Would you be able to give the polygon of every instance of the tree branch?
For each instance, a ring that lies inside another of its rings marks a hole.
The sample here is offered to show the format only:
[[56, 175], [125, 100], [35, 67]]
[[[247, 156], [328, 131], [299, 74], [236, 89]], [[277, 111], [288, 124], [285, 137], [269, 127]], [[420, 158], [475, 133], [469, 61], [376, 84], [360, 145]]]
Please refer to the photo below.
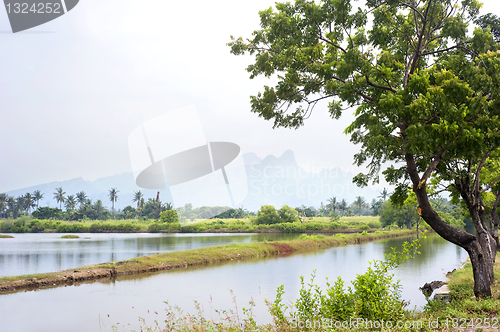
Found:
[[418, 14], [422, 20], [423, 21], [425, 21], [425, 17], [424, 16], [417, 8], [412, 5], [411, 4], [402, 2], [401, 5], [406, 6], [412, 9], [414, 13], [414, 14]]
[[394, 93], [397, 93], [397, 91], [391, 87], [383, 86], [384, 85], [379, 85], [374, 83], [369, 80], [368, 76], [365, 75], [366, 81], [370, 86], [380, 89], [390, 91]]
[[336, 44], [332, 42], [320, 35], [319, 39], [333, 46], [338, 49], [340, 49], [343, 53], [347, 53], [346, 50], [339, 45]]

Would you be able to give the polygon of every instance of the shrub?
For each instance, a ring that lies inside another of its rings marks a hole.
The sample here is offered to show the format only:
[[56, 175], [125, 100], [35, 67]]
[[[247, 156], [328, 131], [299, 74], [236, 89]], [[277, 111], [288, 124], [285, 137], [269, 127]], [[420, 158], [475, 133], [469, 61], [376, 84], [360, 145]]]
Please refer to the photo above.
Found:
[[199, 232], [201, 227], [197, 224], [192, 224], [194, 225], [189, 225], [182, 227], [181, 231], [184, 233], [195, 233]]
[[277, 224], [275, 225], [275, 229], [283, 231], [285, 233], [297, 233], [304, 232], [305, 230], [305, 224], [303, 224], [299, 222], [295, 222], [293, 223], [283, 223]]
[[176, 211], [174, 210], [167, 210], [160, 213], [160, 221], [164, 223], [179, 223], [179, 219]]
[[118, 230], [124, 232], [136, 232], [140, 230], [140, 227], [136, 225], [132, 225], [131, 223], [126, 223], [122, 224], [119, 224], [115, 226], [115, 230]]
[[41, 222], [41, 224], [44, 228], [45, 229], [57, 229], [57, 226], [62, 223], [59, 221], [55, 222], [51, 220], [49, 220]]
[[279, 215], [274, 206], [270, 205], [263, 205], [259, 211], [258, 212], [257, 216], [254, 220], [256, 224], [260, 225], [264, 224], [267, 225], [272, 224], [276, 224], [281, 222], [281, 219]]
[[151, 233], [158, 233], [162, 228], [159, 223], [154, 223], [149, 225], [148, 230]]
[[382, 226], [381, 222], [379, 221], [378, 221], [373, 220], [368, 222], [368, 226], [371, 228], [381, 228]]
[[[39, 233], [44, 231], [44, 227], [40, 222], [38, 219], [34, 219], [31, 223], [31, 226], [30, 231], [33, 233]], [[33, 224], [33, 221], [37, 221], [35, 222]]]
[[181, 228], [181, 224], [179, 222], [175, 222], [173, 223], [169, 223], [168, 225], [168, 229], [169, 231], [173, 231], [180, 230]]
[[297, 210], [292, 208], [287, 205], [283, 205], [279, 211], [278, 212], [280, 218], [282, 223], [290, 223], [297, 222], [299, 221], [298, 214]]
[[310, 222], [312, 223], [308, 223], [304, 224], [306, 230], [321, 230], [328, 226], [325, 224], [320, 223], [316, 222]]
[[367, 224], [362, 224], [356, 227], [361, 230], [366, 230], [370, 228]]
[[79, 223], [75, 223], [73, 224], [61, 224], [57, 226], [57, 232], [62, 233], [82, 233], [87, 232], [89, 231], [89, 227], [85, 225]]
[[341, 223], [335, 221], [333, 222], [332, 222], [328, 225], [329, 229], [336, 229], [341, 227]]
[[364, 274], [359, 274], [352, 283], [352, 287], [344, 288], [344, 282], [339, 276], [332, 286], [327, 279], [327, 288], [325, 293], [320, 287], [314, 283], [315, 270], [311, 277], [311, 282], [306, 285], [301, 275], [301, 288], [299, 292], [299, 297], [292, 306], [295, 310], [289, 313], [289, 318], [286, 311], [291, 307], [283, 304], [284, 285], [278, 287], [275, 301], [269, 304], [269, 310], [277, 326], [288, 326], [295, 321], [310, 322], [327, 320], [332, 321], [349, 321], [350, 318], [355, 317], [376, 321], [395, 321], [400, 320], [404, 317], [406, 304], [401, 299], [401, 286], [399, 281], [394, 281], [393, 276], [387, 272], [397, 267], [418, 251], [419, 244], [418, 240], [410, 244], [406, 242], [403, 246], [403, 251], [399, 253], [395, 252], [386, 255], [384, 261], [372, 261], [370, 266]]
[[311, 237], [307, 234], [301, 234], [299, 237], [300, 241], [301, 240], [309, 239]]
[[10, 233], [10, 231], [13, 226], [13, 220], [9, 219], [3, 221], [0, 226], [0, 231], [3, 233]]

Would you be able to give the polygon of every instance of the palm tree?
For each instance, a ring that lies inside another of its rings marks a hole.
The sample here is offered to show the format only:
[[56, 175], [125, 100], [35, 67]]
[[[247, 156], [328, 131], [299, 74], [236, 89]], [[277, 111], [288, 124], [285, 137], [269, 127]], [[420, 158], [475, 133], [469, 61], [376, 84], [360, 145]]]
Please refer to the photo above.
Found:
[[0, 194], [0, 217], [4, 216], [3, 215], [4, 210], [6, 210], [7, 204], [7, 195], [5, 193], [1, 193], [3, 194]]
[[354, 206], [355, 204], [358, 208], [359, 214], [361, 215], [362, 208], [366, 205], [366, 202], [364, 198], [360, 196], [357, 196], [355, 201], [354, 202]]
[[83, 191], [76, 193], [76, 199], [80, 207], [82, 207], [80, 206], [86, 202], [86, 197], [87, 199], [86, 193]]
[[33, 195], [34, 200], [36, 201], [36, 206], [38, 210], [39, 205], [39, 201], [43, 198], [44, 194], [42, 194], [40, 190], [35, 190], [37, 191], [34, 191], [32, 195]]
[[327, 204], [327, 208], [331, 210], [333, 210], [334, 213], [337, 207], [338, 207], [338, 203], [337, 202], [336, 197], [333, 197], [329, 199], [328, 200], [329, 203]]
[[8, 212], [12, 213], [12, 217], [14, 217], [16, 208], [16, 200], [11, 196], [7, 196], [7, 198], [6, 203], [8, 208]]
[[134, 193], [134, 197], [133, 202], [137, 202], [137, 208], [141, 207], [140, 206], [141, 200], [143, 197], [143, 195], [140, 190], [135, 192]]
[[384, 187], [383, 191], [379, 193], [381, 194], [377, 197], [381, 198], [383, 198], [381, 199], [385, 202], [387, 197], [389, 194], [386, 188]]
[[66, 209], [70, 211], [73, 211], [75, 209], [76, 203], [75, 197], [73, 195], [69, 195], [66, 199], [65, 204]]
[[112, 204], [113, 220], [114, 218], [114, 204], [117, 200], [118, 198], [117, 194], [119, 191], [115, 189], [117, 188], [111, 188], [113, 189], [109, 190], [109, 195], [108, 195]]
[[60, 208], [62, 211], [62, 203], [64, 203], [65, 199], [65, 194], [67, 194], [63, 191], [62, 187], [58, 187], [60, 188], [56, 188], [56, 192], [54, 194], [54, 199], [56, 199], [56, 202], [60, 203]]
[[342, 215], [346, 214], [345, 213], [346, 208], [347, 210], [348, 205], [347, 201], [345, 199], [341, 199], [343, 200], [339, 203], [339, 208], [342, 212]]
[[97, 200], [95, 204], [94, 205], [94, 209], [96, 213], [98, 219], [100, 219], [102, 214], [105, 212], [105, 208], [104, 208], [101, 200]]
[[29, 216], [31, 213], [31, 207], [34, 207], [35, 205], [34, 198], [30, 193], [26, 193], [24, 197], [24, 206]]
[[[25, 197], [23, 196], [18, 196], [15, 200], [14, 214], [17, 215], [18, 212], [27, 210], [26, 206]], [[15, 215], [14, 217], [16, 217]]]

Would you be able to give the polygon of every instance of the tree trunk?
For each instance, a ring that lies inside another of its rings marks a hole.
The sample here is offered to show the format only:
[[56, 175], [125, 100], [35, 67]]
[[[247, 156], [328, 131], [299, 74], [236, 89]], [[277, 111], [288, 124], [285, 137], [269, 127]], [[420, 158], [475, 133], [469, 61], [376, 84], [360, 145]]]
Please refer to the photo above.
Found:
[[485, 223], [485, 208], [484, 203], [481, 197], [481, 193], [479, 185], [475, 183], [471, 185], [471, 181], [469, 177], [465, 177], [461, 179], [456, 179], [455, 183], [455, 187], [458, 191], [466, 204], [476, 231], [476, 236], [483, 250], [484, 259], [486, 263], [487, 271], [491, 284], [495, 283], [494, 274], [494, 265], [496, 253], [496, 243], [491, 234], [489, 233]]
[[477, 298], [491, 297], [491, 273], [493, 265], [491, 261], [491, 256], [485, 255], [485, 251], [481, 242], [484, 242], [484, 236], [477, 237], [466, 232], [453, 227], [444, 222], [429, 204], [425, 190], [417, 189], [415, 193], [420, 204], [419, 209], [419, 214], [431, 227], [436, 232], [445, 239], [465, 249], [469, 255], [472, 264], [474, 280], [474, 293]]
[[[455, 244], [465, 249], [469, 255], [472, 264], [474, 280], [474, 293], [477, 298], [492, 297], [491, 286], [492, 280], [490, 270], [493, 271], [493, 264], [491, 260], [491, 256], [487, 257], [488, 249], [491, 251], [489, 244], [488, 237], [484, 237], [484, 232], [478, 232], [478, 237], [459, 229], [453, 227], [443, 221], [432, 207], [428, 199], [425, 182], [421, 180], [412, 154], [405, 154], [407, 165], [407, 171], [413, 184], [413, 190], [416, 195], [418, 203], [418, 213], [429, 225], [433, 230], [446, 240]], [[485, 244], [488, 244], [486, 250], [485, 256]]]

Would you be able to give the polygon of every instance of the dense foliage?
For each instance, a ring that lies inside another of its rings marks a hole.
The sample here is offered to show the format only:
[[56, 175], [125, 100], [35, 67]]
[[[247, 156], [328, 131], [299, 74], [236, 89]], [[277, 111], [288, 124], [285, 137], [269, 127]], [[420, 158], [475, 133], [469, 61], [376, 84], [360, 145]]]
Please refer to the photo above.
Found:
[[[252, 79], [260, 75], [277, 78], [275, 87], [265, 86], [263, 92], [251, 97], [251, 110], [278, 127], [296, 128], [304, 124], [318, 102], [325, 99], [329, 100], [328, 110], [332, 118], [338, 118], [347, 108], [355, 108], [355, 119], [345, 131], [360, 148], [353, 161], [359, 166], [367, 164], [367, 171], [356, 176], [354, 180], [360, 187], [379, 180], [380, 172], [385, 165], [390, 164], [382, 173], [387, 181], [397, 187], [390, 199], [397, 205], [403, 205], [411, 188], [418, 204], [418, 214], [441, 236], [465, 249], [473, 261], [476, 297], [491, 297], [491, 285], [494, 281], [493, 265], [498, 242], [498, 216], [492, 215], [496, 227], [487, 229], [482, 193], [492, 189], [500, 179], [498, 167], [489, 181], [481, 174], [487, 162], [498, 157], [500, 145], [500, 55], [492, 31], [496, 34], [499, 20], [491, 15], [478, 18], [480, 3], [475, 0], [454, 1], [446, 0], [394, 0], [388, 1], [368, 0], [363, 7], [353, 8], [352, 0], [297, 1], [278, 4], [274, 7], [260, 12], [260, 29], [253, 32], [251, 39], [232, 38], [231, 52], [236, 55], [248, 53], [254, 56], [254, 62], [246, 68]], [[453, 220], [441, 216], [431, 204], [430, 197], [442, 190], [446, 190], [466, 207], [476, 230], [477, 237], [451, 225]], [[479, 27], [469, 32], [469, 23], [477, 21]]]

